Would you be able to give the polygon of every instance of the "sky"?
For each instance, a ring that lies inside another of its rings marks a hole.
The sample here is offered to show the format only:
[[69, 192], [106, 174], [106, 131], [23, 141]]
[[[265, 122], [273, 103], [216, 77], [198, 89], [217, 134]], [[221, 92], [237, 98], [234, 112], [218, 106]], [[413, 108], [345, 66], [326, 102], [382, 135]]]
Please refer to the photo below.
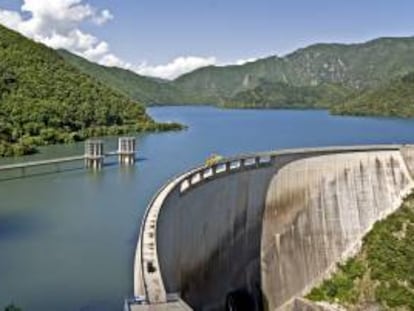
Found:
[[275, 55], [283, 56], [297, 49], [314, 43], [325, 42], [355, 43], [386, 36], [414, 36], [414, 0], [408, 0], [0, 0], [0, 23], [18, 31], [24, 35], [54, 48], [63, 48], [100, 64], [123, 67], [145, 75], [171, 79], [200, 67], [210, 65], [240, 64], [260, 58]]

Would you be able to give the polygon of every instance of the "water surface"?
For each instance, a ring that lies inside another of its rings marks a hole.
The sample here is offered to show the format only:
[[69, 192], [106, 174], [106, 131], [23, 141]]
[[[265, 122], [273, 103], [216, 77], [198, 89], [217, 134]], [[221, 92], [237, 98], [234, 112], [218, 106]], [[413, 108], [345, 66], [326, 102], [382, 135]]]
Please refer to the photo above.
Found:
[[[342, 117], [330, 116], [326, 111], [250, 110], [222, 110], [210, 107], [155, 107], [148, 110], [156, 120], [182, 122], [189, 126], [188, 131], [140, 135], [138, 144], [140, 161], [132, 168], [119, 168], [113, 160], [100, 173], [93, 173], [80, 169], [19, 179], [0, 181], [0, 310], [12, 302], [22, 307], [24, 311], [87, 311], [91, 310], [114, 311], [122, 310], [123, 299], [132, 294], [133, 269], [133, 258], [140, 221], [146, 206], [151, 197], [166, 180], [176, 174], [201, 163], [212, 153], [226, 155], [283, 148], [337, 145], [395, 143], [405, 143], [414, 142], [414, 120], [378, 118]], [[42, 153], [24, 160], [70, 155], [82, 153], [84, 144], [44, 147]], [[108, 140], [108, 149], [115, 148], [116, 138]], [[2, 159], [0, 164], [20, 161], [23, 159]]]

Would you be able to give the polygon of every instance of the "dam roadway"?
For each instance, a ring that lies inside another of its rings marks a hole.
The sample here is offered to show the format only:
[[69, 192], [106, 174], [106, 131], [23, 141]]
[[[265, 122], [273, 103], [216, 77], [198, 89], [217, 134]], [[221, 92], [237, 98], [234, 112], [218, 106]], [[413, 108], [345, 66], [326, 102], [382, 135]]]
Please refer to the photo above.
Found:
[[161, 188], [151, 201], [143, 218], [134, 262], [134, 299], [128, 303], [129, 310], [144, 310], [151, 305], [151, 310], [162, 310], [170, 303], [177, 305], [185, 303], [195, 310], [222, 310], [231, 305], [236, 310], [241, 305], [250, 310], [291, 310], [293, 298], [303, 295], [333, 271], [337, 262], [345, 259], [357, 251], [363, 237], [377, 220], [384, 218], [400, 206], [402, 199], [413, 189], [414, 149], [411, 145], [379, 145], [286, 150], [239, 156], [223, 160], [211, 166], [201, 166], [174, 178]]

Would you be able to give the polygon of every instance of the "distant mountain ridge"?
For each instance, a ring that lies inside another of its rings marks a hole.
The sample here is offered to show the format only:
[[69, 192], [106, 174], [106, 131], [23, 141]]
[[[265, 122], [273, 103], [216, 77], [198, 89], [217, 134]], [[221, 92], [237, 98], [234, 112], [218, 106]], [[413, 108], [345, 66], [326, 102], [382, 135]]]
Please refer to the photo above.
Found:
[[[108, 67], [96, 64], [63, 50], [57, 50], [61, 62], [87, 77], [96, 84], [121, 96], [147, 105], [192, 104], [209, 104], [225, 107], [258, 108], [326, 108], [335, 113], [348, 114], [361, 114], [390, 115], [404, 117], [414, 117], [414, 106], [403, 104], [411, 99], [411, 88], [399, 88], [400, 92], [389, 91], [401, 79], [414, 71], [414, 36], [403, 38], [381, 38], [358, 44], [321, 43], [299, 49], [283, 57], [272, 56], [241, 65], [203, 67], [183, 75], [172, 81], [142, 76], [128, 70], [114, 67]], [[392, 97], [383, 96], [394, 102], [372, 101], [379, 97], [378, 92], [386, 93], [387, 89]]]
[[414, 70], [414, 37], [407, 38], [382, 38], [359, 44], [317, 44], [296, 51], [282, 58], [274, 56], [240, 66], [216, 67], [209, 67], [201, 68], [178, 78], [173, 82], [184, 90], [196, 93], [203, 97], [218, 100], [235, 95], [239, 92], [257, 87], [262, 81], [273, 82], [280, 82], [295, 86], [315, 86], [325, 83], [341, 84], [354, 89], [364, 89], [374, 87], [387, 82], [396, 77], [404, 75]]
[[212, 104], [226, 107], [265, 108], [311, 108], [320, 107], [329, 108], [369, 90], [374, 90], [414, 71], [414, 36], [403, 38], [381, 38], [358, 44], [321, 43], [299, 49], [283, 57], [272, 56], [242, 65], [218, 66], [204, 67], [183, 75], [172, 81], [163, 81], [138, 75], [124, 69], [105, 67], [87, 61], [66, 51], [58, 51], [67, 61], [85, 73], [133, 98], [148, 104]]

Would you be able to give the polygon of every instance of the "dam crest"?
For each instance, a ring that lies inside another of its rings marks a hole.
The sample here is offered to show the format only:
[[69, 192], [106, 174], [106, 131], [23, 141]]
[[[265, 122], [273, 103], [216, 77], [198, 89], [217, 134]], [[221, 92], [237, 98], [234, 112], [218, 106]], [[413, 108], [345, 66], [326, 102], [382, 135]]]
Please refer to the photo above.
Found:
[[145, 306], [187, 305], [195, 310], [223, 310], [230, 307], [237, 311], [239, 305], [248, 310], [290, 310], [290, 304], [295, 297], [303, 295], [335, 269], [337, 263], [349, 257], [359, 249], [362, 238], [372, 227], [374, 223], [395, 211], [414, 187], [414, 147], [407, 145], [362, 146], [297, 149], [243, 155], [221, 160], [211, 166], [200, 166], [172, 179], [161, 188], [151, 201], [143, 218], [135, 256], [134, 271], [134, 299], [128, 302], [126, 309], [143, 311]]

